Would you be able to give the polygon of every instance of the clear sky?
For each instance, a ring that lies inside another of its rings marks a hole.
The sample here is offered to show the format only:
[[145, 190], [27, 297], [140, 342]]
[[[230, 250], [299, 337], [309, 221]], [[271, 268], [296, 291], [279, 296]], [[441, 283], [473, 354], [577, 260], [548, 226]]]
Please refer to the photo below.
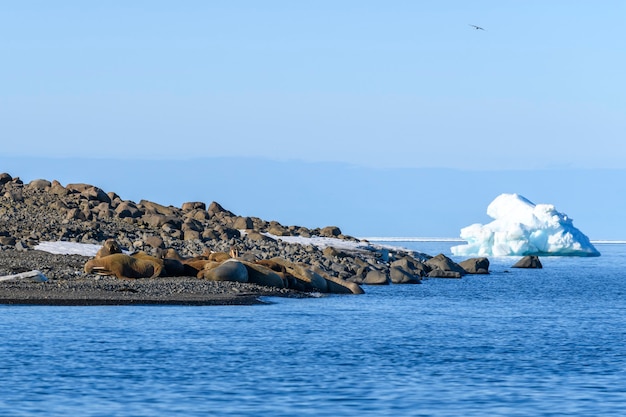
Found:
[[[436, 168], [472, 171], [567, 169], [626, 169], [626, 82], [626, 1], [529, 0], [494, 1], [324, 1], [43, 1], [19, 0], [0, 4], [0, 157], [67, 157], [127, 159], [180, 159], [210, 157], [249, 157], [273, 160], [349, 164], [373, 169]], [[501, 192], [519, 192], [494, 174], [488, 181], [493, 192], [472, 203], [482, 211]], [[562, 198], [556, 192], [524, 195], [532, 201], [557, 204]], [[32, 173], [50, 180], [73, 168], [60, 166], [54, 175]], [[443, 193], [437, 204], [459, 204], [452, 192], [447, 199]], [[556, 207], [575, 215], [586, 207]], [[626, 203], [621, 199], [613, 209], [616, 215]], [[393, 188], [392, 180], [387, 193], [406, 192]], [[101, 184], [114, 192], [116, 184]], [[620, 237], [626, 238], [626, 226], [622, 226]], [[566, 179], [546, 178], [557, 183]]]
[[[622, 145], [626, 128], [626, 2], [620, 1], [365, 1], [105, 1], [23, 1], [3, 2], [0, 8], [0, 78], [0, 118], [3, 153], [70, 156], [93, 155], [136, 157], [251, 156], [318, 161], [342, 161], [370, 166], [441, 167], [467, 168], [626, 167], [626, 146]], [[469, 24], [477, 24], [486, 30], [474, 30]]]

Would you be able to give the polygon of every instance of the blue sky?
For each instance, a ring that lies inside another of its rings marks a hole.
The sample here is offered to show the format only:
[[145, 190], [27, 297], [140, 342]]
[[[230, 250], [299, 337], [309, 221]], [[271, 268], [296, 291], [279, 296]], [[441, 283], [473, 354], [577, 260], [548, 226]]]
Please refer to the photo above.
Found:
[[[441, 168], [474, 171], [561, 169], [626, 169], [626, 148], [623, 143], [626, 126], [626, 48], [625, 1], [310, 1], [107, 1], [25, 1], [3, 3], [0, 7], [0, 51], [2, 55], [0, 101], [0, 157], [101, 157], [126, 160], [213, 157], [249, 157], [282, 161], [333, 162], [377, 169], [414, 168]], [[494, 190], [516, 192], [493, 176]], [[472, 29], [470, 23], [485, 27], [484, 31]], [[478, 202], [484, 209], [491, 200]]]

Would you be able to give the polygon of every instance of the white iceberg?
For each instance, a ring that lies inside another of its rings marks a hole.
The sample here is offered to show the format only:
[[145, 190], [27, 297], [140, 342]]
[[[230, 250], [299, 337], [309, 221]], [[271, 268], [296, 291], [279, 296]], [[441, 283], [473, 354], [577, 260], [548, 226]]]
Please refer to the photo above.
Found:
[[523, 256], [527, 255], [574, 256], [600, 256], [599, 252], [591, 243], [588, 237], [574, 226], [571, 219], [566, 214], [558, 212], [552, 204], [536, 204], [517, 194], [501, 194], [487, 207], [487, 214], [495, 220], [485, 225], [479, 224], [474, 224], [461, 229], [460, 236], [468, 244], [451, 247], [452, 254], [459, 256]]

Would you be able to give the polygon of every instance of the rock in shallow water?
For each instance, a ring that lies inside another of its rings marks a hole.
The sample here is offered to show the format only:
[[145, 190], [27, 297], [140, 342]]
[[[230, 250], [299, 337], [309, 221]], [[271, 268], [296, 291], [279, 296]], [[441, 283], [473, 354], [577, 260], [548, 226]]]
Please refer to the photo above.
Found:
[[522, 268], [537, 269], [541, 269], [542, 265], [539, 258], [538, 257], [533, 255], [528, 255], [530, 256], [525, 256], [512, 266], [514, 268]]

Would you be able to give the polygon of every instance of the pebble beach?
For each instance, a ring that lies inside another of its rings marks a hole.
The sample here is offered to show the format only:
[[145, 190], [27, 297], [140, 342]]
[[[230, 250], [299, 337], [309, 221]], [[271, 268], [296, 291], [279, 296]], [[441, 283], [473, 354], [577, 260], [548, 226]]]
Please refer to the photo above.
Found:
[[138, 305], [142, 304], [185, 305], [247, 305], [263, 303], [263, 297], [304, 297], [308, 294], [288, 289], [280, 289], [265, 287], [249, 283], [207, 281], [191, 277], [161, 277], [152, 279], [120, 280], [115, 277], [87, 275], [83, 273], [83, 265], [90, 258], [85, 256], [53, 254], [37, 250], [20, 251], [14, 250], [2, 250], [0, 254], [0, 276], [35, 270], [40, 271], [48, 280], [44, 282], [23, 279], [0, 282], [0, 304], [81, 305]]

